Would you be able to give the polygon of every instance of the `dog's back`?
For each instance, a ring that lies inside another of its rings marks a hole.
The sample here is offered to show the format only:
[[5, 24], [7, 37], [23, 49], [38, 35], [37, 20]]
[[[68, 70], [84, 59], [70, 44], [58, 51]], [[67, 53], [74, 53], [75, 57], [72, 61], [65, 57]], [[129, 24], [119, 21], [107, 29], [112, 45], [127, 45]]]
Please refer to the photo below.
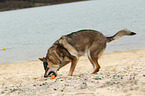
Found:
[[107, 39], [106, 38], [103, 34], [97, 31], [93, 30], [79, 30], [81, 31], [74, 32], [70, 34], [66, 35], [61, 38], [63, 40], [60, 40], [60, 44], [62, 44], [69, 52], [78, 56], [84, 55], [87, 51], [90, 46], [95, 43], [97, 45], [95, 46], [102, 44], [100, 45], [104, 44], [102, 45], [106, 46]]

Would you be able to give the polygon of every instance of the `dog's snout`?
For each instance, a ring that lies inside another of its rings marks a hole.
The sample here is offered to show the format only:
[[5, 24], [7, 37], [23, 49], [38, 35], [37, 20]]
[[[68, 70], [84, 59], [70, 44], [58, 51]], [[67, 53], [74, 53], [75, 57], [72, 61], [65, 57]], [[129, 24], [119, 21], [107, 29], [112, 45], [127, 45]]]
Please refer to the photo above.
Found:
[[57, 73], [53, 71], [50, 71], [48, 75], [51, 76], [51, 75], [55, 75], [55, 77], [57, 77]]
[[48, 76], [49, 75], [44, 75], [44, 78], [47, 78]]

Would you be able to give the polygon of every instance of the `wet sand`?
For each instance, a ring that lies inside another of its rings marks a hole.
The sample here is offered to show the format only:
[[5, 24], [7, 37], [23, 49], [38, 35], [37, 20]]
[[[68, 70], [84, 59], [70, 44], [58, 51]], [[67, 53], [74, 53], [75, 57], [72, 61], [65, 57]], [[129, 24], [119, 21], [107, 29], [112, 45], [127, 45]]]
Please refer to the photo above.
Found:
[[93, 70], [93, 68], [86, 56], [84, 56], [80, 58], [75, 70], [73, 76], [67, 76], [69, 70], [70, 64], [69, 64], [61, 69], [58, 73], [58, 77], [54, 79], [48, 78], [47, 79], [43, 78], [43, 76], [44, 72], [42, 62], [38, 61], [34, 61], [21, 63], [7, 64], [1, 64], [0, 67], [0, 95], [3, 96], [145, 96], [145, 49], [141, 49], [143, 50], [134, 50], [123, 52], [116, 52], [104, 54], [103, 55], [99, 60], [101, 67], [100, 71], [96, 74], [90, 74]]

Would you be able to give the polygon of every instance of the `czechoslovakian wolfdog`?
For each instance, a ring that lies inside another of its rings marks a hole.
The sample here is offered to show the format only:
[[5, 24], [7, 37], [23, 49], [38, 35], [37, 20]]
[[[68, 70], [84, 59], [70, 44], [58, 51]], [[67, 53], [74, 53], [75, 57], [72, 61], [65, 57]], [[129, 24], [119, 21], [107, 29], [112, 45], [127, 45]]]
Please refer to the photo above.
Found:
[[43, 63], [45, 72], [44, 76], [45, 78], [49, 76], [53, 73], [56, 77], [57, 75], [57, 71], [61, 68], [67, 64], [71, 62], [70, 72], [69, 70], [68, 76], [72, 76], [78, 60], [78, 58], [86, 53], [87, 53], [88, 58], [93, 66], [94, 70], [92, 73], [93, 74], [99, 71], [100, 67], [99, 63], [98, 62], [99, 57], [101, 56], [104, 51], [106, 47], [106, 43], [108, 43], [114, 40], [118, 39], [123, 36], [126, 35], [131, 36], [137, 34], [126, 29], [118, 32], [113, 36], [109, 37], [106, 37], [101, 33], [95, 30], [82, 30], [63, 36], [52, 45], [48, 50], [46, 57], [40, 58], [39, 58]]

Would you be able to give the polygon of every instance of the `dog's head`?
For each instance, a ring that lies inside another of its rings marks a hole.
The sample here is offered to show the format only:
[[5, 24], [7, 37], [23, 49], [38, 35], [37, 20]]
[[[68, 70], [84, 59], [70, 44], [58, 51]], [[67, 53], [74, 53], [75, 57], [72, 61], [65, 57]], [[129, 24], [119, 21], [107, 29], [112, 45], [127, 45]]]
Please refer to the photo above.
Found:
[[59, 69], [59, 65], [56, 65], [51, 62], [51, 61], [46, 58], [39, 58], [39, 61], [40, 59], [43, 63], [44, 69], [45, 71], [44, 78], [50, 77], [51, 75], [55, 75], [56, 78], [57, 74], [57, 70]]

